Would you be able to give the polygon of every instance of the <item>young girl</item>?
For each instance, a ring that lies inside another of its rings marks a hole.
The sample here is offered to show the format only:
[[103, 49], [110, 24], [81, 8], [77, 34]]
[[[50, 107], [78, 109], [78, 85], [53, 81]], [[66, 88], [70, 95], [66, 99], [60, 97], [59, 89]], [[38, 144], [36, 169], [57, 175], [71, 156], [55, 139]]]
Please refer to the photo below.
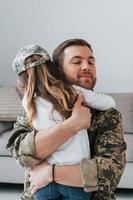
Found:
[[[95, 109], [104, 110], [115, 107], [115, 103], [113, 99], [109, 96], [101, 94], [93, 93], [95, 92], [79, 87], [80, 86], [71, 85], [59, 71], [55, 64], [51, 62], [50, 57], [46, 51], [41, 47], [37, 45], [29, 45], [22, 48], [17, 55], [13, 63], [13, 68], [16, 73], [19, 77], [21, 86], [23, 86], [24, 90], [24, 94], [22, 104], [28, 116], [29, 122], [36, 130], [49, 128], [54, 126], [59, 123], [71, 116], [72, 108], [80, 91], [83, 94], [85, 99], [85, 103], [90, 107]], [[80, 163], [83, 158], [90, 159], [90, 149], [88, 140], [87, 129], [82, 129], [84, 130], [79, 131], [72, 137], [66, 142], [57, 149], [57, 151], [52, 154], [47, 158], [47, 162], [51, 165], [68, 165]], [[66, 191], [70, 188], [74, 190], [76, 197], [73, 199], [78, 199], [79, 195], [84, 200], [91, 198], [91, 193], [84, 192], [82, 188], [77, 188], [66, 186], [61, 185], [54, 182], [38, 190], [34, 195], [34, 199], [38, 200], [49, 199], [58, 199], [62, 194], [62, 199], [66, 195]], [[52, 190], [53, 197], [47, 198], [49, 190]], [[63, 188], [64, 193], [60, 194], [60, 188]], [[70, 193], [68, 194], [67, 199], [71, 199]]]

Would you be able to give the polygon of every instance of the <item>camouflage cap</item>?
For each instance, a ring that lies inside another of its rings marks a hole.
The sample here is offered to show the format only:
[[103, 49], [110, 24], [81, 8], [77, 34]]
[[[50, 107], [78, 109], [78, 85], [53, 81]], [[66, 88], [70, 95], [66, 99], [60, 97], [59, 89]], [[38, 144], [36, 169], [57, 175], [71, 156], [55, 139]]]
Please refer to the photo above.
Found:
[[[47, 51], [43, 48], [38, 45], [27, 45], [20, 49], [17, 55], [14, 60], [12, 65], [13, 69], [17, 75], [18, 74], [19, 74], [27, 69], [32, 67], [37, 66], [44, 63], [49, 60], [50, 60], [50, 57]], [[30, 56], [32, 55], [39, 55], [43, 57], [38, 61], [28, 64], [25, 64], [25, 59]]]

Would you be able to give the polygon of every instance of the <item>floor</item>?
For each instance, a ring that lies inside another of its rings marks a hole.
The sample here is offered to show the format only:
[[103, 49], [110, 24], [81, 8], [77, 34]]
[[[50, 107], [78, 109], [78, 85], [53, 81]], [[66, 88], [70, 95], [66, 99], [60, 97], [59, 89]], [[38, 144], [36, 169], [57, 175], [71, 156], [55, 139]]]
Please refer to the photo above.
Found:
[[[0, 184], [0, 200], [19, 200], [20, 198], [20, 193], [22, 192], [23, 188], [23, 186], [22, 185], [8, 184]], [[117, 200], [133, 200], [133, 190], [128, 190], [120, 189], [116, 191]]]

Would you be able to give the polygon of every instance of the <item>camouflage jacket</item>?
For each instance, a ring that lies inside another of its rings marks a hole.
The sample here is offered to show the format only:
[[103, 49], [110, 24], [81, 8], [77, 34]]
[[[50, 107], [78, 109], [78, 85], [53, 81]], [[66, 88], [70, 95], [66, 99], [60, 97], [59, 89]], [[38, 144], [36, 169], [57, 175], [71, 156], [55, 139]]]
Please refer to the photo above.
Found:
[[[125, 154], [126, 146], [123, 137], [122, 119], [121, 115], [117, 110], [113, 109], [108, 109], [110, 110], [102, 111], [92, 110], [92, 121], [90, 129], [88, 131], [88, 136], [90, 144], [91, 155], [91, 159], [83, 159], [80, 164], [82, 178], [84, 186], [84, 190], [87, 192], [93, 192], [92, 200], [116, 200], [114, 192], [119, 182], [125, 166], [126, 160]], [[22, 114], [18, 118], [14, 126], [14, 129], [8, 141], [7, 148], [12, 154], [16, 160], [21, 166], [25, 167], [28, 172], [28, 167], [29, 167], [42, 162], [42, 160], [38, 160], [35, 155], [34, 137], [37, 131], [29, 126], [26, 115], [23, 110]], [[31, 200], [33, 199], [28, 189], [30, 185], [27, 174], [25, 178], [25, 190], [22, 195], [21, 199], [26, 200]]]

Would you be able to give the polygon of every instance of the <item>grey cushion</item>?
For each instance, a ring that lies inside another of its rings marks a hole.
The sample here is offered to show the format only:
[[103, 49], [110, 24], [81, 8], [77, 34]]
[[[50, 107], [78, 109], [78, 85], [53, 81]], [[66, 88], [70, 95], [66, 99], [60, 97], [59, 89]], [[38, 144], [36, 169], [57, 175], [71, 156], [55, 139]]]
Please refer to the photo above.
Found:
[[116, 102], [117, 108], [123, 111], [130, 112], [132, 111], [133, 113], [133, 93], [118, 93], [114, 94], [116, 93], [111, 94], [110, 92], [110, 95], [114, 98]]
[[[122, 115], [123, 121], [124, 132], [131, 133], [133, 133], [133, 112], [127, 112], [121, 111]], [[132, 136], [133, 138], [133, 135]]]
[[115, 99], [116, 103], [116, 108], [122, 113], [123, 123], [124, 128], [124, 132], [129, 133], [133, 133], [133, 93], [125, 93], [121, 94], [117, 93], [115, 95], [115, 93], [113, 94], [108, 94], [111, 96]]
[[[15, 161], [12, 157], [2, 157], [4, 156], [0, 157], [0, 183], [23, 183], [24, 181], [24, 168], [20, 167]], [[7, 200], [11, 199], [10, 197], [4, 198], [2, 198], [3, 196], [0, 199], [2, 200], [7, 199]], [[16, 199], [15, 196], [14, 199]], [[19, 197], [18, 199], [20, 199]]]
[[10, 154], [8, 150], [7, 152], [6, 146], [8, 139], [11, 133], [11, 131], [7, 131], [7, 132], [2, 133], [4, 134], [0, 134], [0, 156], [11, 156], [11, 154]]
[[13, 120], [15, 121], [17, 116], [20, 112], [21, 106], [21, 101], [19, 96], [15, 88], [14, 87], [10, 87], [0, 86], [0, 121], [13, 121]]
[[[128, 188], [133, 189], [133, 172], [132, 174], [133, 168], [133, 163], [127, 163], [125, 168], [124, 173], [122, 176], [122, 177], [118, 186], [118, 188]], [[123, 198], [121, 199], [126, 199], [126, 200], [129, 198]]]
[[125, 133], [124, 136], [127, 146], [126, 155], [127, 162], [132, 162], [133, 164], [133, 134]]
[[13, 127], [13, 122], [4, 121], [0, 121], [0, 134], [7, 131], [12, 129]]

